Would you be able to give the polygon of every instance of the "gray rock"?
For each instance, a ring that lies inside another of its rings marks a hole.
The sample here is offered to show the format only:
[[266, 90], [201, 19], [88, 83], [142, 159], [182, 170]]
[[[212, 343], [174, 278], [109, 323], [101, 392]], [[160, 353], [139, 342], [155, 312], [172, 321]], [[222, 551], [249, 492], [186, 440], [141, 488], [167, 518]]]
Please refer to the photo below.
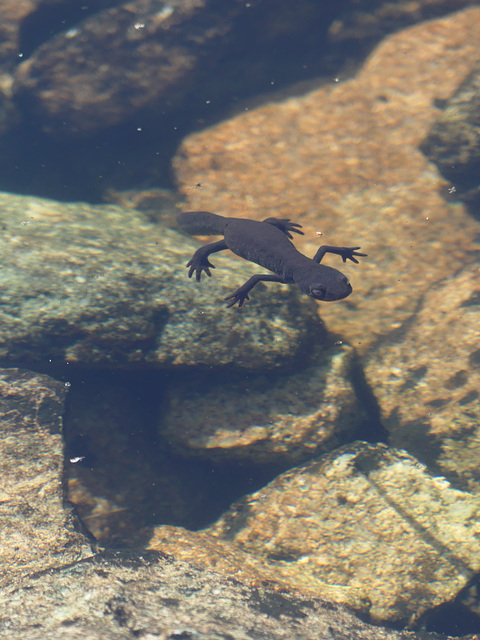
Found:
[[207, 457], [211, 459], [234, 458], [260, 463], [281, 461], [295, 463], [348, 441], [365, 417], [351, 383], [353, 350], [345, 345], [328, 349], [318, 350], [309, 365], [287, 374], [254, 375], [250, 373], [230, 378], [229, 384], [225, 385], [225, 377], [214, 373], [187, 376], [168, 389], [167, 396], [167, 408], [160, 416], [160, 431], [170, 444], [183, 454]]
[[[32, 577], [24, 587], [13, 590], [0, 600], [0, 638], [31, 640], [64, 640], [81, 638], [85, 640], [124, 640], [139, 637], [149, 640], [247, 640], [266, 637], [270, 640], [316, 640], [333, 637], [337, 640], [419, 640], [415, 633], [406, 634], [369, 626], [341, 607], [310, 596], [270, 585], [252, 584], [224, 577], [213, 571], [203, 570], [153, 551], [147, 551], [139, 555], [126, 552], [100, 555], [61, 569]], [[421, 637], [428, 640], [428, 634]]]
[[177, 103], [190, 85], [200, 59], [207, 55], [208, 48], [231, 28], [231, 18], [243, 8], [238, 0], [216, 8], [217, 3], [200, 0], [172, 0], [167, 4], [161, 0], [137, 0], [96, 13], [77, 26], [50, 39], [36, 50], [33, 56], [21, 65], [16, 76], [16, 93], [29, 96], [29, 101], [35, 104], [37, 115], [51, 132], [67, 132], [90, 131], [116, 124], [152, 101], [161, 101], [165, 109], [169, 103]]
[[480, 448], [480, 352], [479, 345], [480, 307], [479, 265], [472, 265], [433, 287], [427, 292], [420, 309], [401, 329], [395, 332], [376, 349], [372, 350], [366, 364], [367, 379], [379, 403], [382, 422], [390, 434], [390, 444], [406, 449], [436, 472], [447, 477], [464, 488], [480, 494], [480, 472], [478, 463]]
[[24, 577], [39, 572], [57, 568], [91, 555], [92, 551], [83, 535], [77, 532], [78, 524], [70, 509], [64, 506], [64, 494], [62, 486], [64, 455], [62, 433], [62, 414], [64, 410], [65, 386], [49, 377], [15, 369], [1, 369], [0, 374], [0, 455], [1, 465], [0, 510], [1, 531], [0, 542], [0, 588], [4, 589], [13, 584], [19, 585]]
[[297, 292], [291, 287], [257, 287], [254, 299], [241, 311], [224, 309], [223, 298], [257, 270], [253, 265], [220, 255], [216, 261], [219, 268], [211, 279], [197, 283], [188, 279], [185, 266], [198, 244], [174, 231], [148, 222], [140, 214], [113, 207], [67, 204], [0, 193], [0, 217], [3, 229], [0, 239], [2, 266], [0, 273], [0, 356], [4, 362], [48, 364], [54, 362], [109, 366], [141, 366], [232, 365], [251, 369], [290, 365], [293, 357], [310, 348], [317, 339], [319, 327], [315, 304]]
[[442, 113], [431, 129], [421, 146], [422, 151], [438, 168], [441, 173], [454, 184], [458, 196], [463, 200], [476, 202], [478, 207], [480, 199], [480, 64], [478, 64], [461, 84], [456, 92], [446, 105]]
[[445, 479], [432, 477], [418, 461], [404, 452], [377, 445], [356, 443], [284, 473], [264, 488], [234, 505], [208, 532], [232, 542], [245, 552], [253, 554], [278, 572], [279, 579], [314, 590], [317, 582], [352, 587], [357, 598], [359, 592], [371, 602], [370, 614], [372, 621], [411, 625], [427, 611], [452, 600], [480, 569], [480, 544], [479, 533], [480, 501], [469, 494], [451, 488]]

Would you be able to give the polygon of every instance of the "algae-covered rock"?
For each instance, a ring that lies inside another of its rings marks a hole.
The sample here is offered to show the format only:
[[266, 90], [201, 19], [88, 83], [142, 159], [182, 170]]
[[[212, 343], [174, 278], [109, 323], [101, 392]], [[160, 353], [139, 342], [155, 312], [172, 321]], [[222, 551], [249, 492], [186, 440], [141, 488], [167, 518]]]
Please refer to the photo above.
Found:
[[50, 364], [69, 362], [85, 365], [130, 366], [230, 365], [248, 368], [290, 366], [292, 359], [316, 342], [320, 325], [315, 313], [315, 304], [289, 286], [257, 287], [254, 300], [241, 311], [224, 309], [223, 298], [255, 272], [255, 266], [224, 256], [216, 258], [218, 268], [211, 279], [196, 283], [188, 279], [185, 266], [198, 244], [174, 231], [147, 221], [139, 213], [115, 207], [70, 204], [0, 193], [0, 220], [3, 226], [0, 242], [2, 265], [0, 272], [0, 356], [4, 362]]

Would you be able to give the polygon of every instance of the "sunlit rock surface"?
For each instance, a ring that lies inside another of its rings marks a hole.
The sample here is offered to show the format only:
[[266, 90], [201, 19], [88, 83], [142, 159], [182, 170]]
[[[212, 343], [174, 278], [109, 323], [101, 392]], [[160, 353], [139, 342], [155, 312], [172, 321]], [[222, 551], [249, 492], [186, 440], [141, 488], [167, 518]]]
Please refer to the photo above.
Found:
[[[397, 327], [414, 312], [423, 293], [437, 280], [448, 276], [473, 259], [480, 223], [467, 215], [462, 207], [448, 204], [440, 191], [446, 182], [418, 149], [440, 112], [437, 101], [449, 98], [480, 59], [480, 8], [472, 8], [443, 18], [411, 27], [382, 40], [353, 79], [325, 86], [304, 96], [257, 108], [185, 139], [174, 161], [176, 176], [189, 208], [260, 219], [270, 216], [289, 217], [305, 225], [306, 237], [297, 244], [312, 256], [319, 244], [359, 246], [369, 255], [360, 265], [345, 266], [345, 272], [352, 281], [353, 293], [346, 301], [333, 305], [319, 304], [319, 309], [329, 328], [348, 338], [356, 348], [367, 351], [375, 337]], [[327, 262], [336, 266], [334, 255]], [[202, 189], [191, 188], [201, 182]]]
[[[406, 634], [367, 625], [342, 607], [279, 585], [247, 582], [222, 576], [216, 572], [202, 569], [192, 564], [179, 561], [155, 551], [125, 552], [105, 553], [77, 564], [33, 577], [11, 597], [0, 602], [0, 638], [20, 637], [24, 640], [67, 640], [81, 638], [92, 640], [129, 640], [133, 637], [167, 640], [185, 639], [206, 640], [245, 640], [254, 636], [274, 640], [316, 640], [333, 637], [339, 640], [420, 640], [414, 632]], [[429, 634], [422, 634], [422, 640], [429, 640]]]
[[[20, 637], [24, 640], [87, 638], [91, 640], [115, 640], [140, 636], [171, 638], [184, 637], [212, 640], [228, 637], [234, 640], [245, 640], [253, 629], [272, 640], [318, 640], [320, 633], [347, 639], [400, 640], [404, 634], [368, 626], [342, 607], [320, 598], [308, 588], [298, 589], [281, 578], [277, 583], [273, 574], [256, 568], [258, 563], [239, 552], [223, 563], [223, 575], [196, 562], [188, 563], [160, 551], [136, 550], [94, 555], [86, 539], [75, 527], [71, 511], [64, 505], [63, 484], [63, 445], [61, 435], [61, 414], [64, 410], [64, 385], [45, 376], [12, 369], [0, 371], [1, 457], [1, 518], [0, 555], [2, 594], [0, 601], [0, 638]], [[326, 587], [322, 596], [340, 600], [342, 590]], [[235, 576], [235, 563], [243, 556], [245, 572]], [[229, 546], [213, 540], [210, 547], [228, 552]]]
[[288, 572], [282, 573], [278, 566], [268, 560], [241, 549], [233, 541], [220, 539], [207, 529], [202, 531], [190, 531], [181, 527], [163, 525], [155, 527], [147, 548], [170, 554], [183, 561], [190, 562], [201, 568], [215, 571], [225, 576], [251, 583], [258, 583], [270, 581], [288, 590], [299, 591], [304, 594], [322, 598], [330, 602], [347, 605], [359, 614], [368, 615], [370, 603], [360, 590], [348, 585], [328, 584], [318, 580], [313, 584], [308, 575], [304, 581], [298, 573], [294, 578]]
[[480, 451], [480, 346], [479, 342], [480, 312], [480, 268], [478, 264], [468, 267], [432, 288], [425, 296], [415, 317], [399, 331], [392, 334], [387, 342], [371, 353], [366, 362], [366, 375], [380, 406], [382, 422], [390, 433], [390, 442], [396, 446], [404, 448], [435, 470], [476, 493], [480, 493], [480, 471], [478, 463]]
[[377, 445], [354, 443], [282, 474], [268, 485], [235, 505], [207, 532], [235, 545], [264, 562], [283, 579], [314, 590], [316, 582], [349, 587], [369, 600], [371, 620], [404, 624], [412, 623], [429, 610], [452, 599], [480, 569], [480, 501], [469, 494], [451, 488], [445, 479], [432, 477], [418, 461], [404, 452]]
[[62, 435], [62, 415], [64, 411], [65, 389], [64, 384], [46, 376], [16, 369], [0, 369], [0, 585], [5, 603], [5, 589], [14, 585], [18, 586], [25, 577], [45, 571], [55, 569], [91, 555], [92, 551], [85, 537], [79, 533], [79, 521], [73, 516], [71, 508], [64, 504], [64, 490], [62, 484], [64, 456], [64, 445]]

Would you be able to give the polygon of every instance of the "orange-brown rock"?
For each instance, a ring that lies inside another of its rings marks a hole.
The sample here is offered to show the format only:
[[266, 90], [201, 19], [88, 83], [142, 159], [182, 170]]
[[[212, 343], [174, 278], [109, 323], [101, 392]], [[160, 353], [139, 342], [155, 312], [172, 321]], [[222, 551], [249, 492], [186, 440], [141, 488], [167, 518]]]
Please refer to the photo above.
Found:
[[233, 216], [245, 216], [261, 219], [269, 216], [290, 217], [305, 225], [305, 240], [296, 244], [312, 256], [318, 244], [360, 245], [369, 255], [361, 265], [344, 268], [353, 282], [354, 292], [345, 302], [319, 306], [320, 312], [331, 328], [349, 338], [356, 347], [366, 348], [373, 338], [398, 326], [414, 311], [423, 292], [435, 282], [472, 260], [473, 239], [480, 230], [480, 223], [470, 218], [461, 206], [447, 203], [442, 194], [445, 182], [419, 151], [419, 146], [439, 112], [435, 100], [448, 99], [480, 57], [480, 8], [473, 8], [444, 18], [415, 26], [383, 40], [354, 79], [325, 86], [302, 97], [293, 97], [282, 103], [266, 105], [187, 138], [174, 161], [177, 181], [186, 198], [186, 208], [205, 209]]

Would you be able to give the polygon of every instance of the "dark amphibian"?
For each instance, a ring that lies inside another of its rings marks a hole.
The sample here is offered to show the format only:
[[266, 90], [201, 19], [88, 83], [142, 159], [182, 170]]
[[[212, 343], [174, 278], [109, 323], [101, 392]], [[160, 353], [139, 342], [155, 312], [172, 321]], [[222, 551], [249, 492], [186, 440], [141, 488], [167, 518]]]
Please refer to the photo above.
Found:
[[274, 273], [254, 275], [233, 293], [225, 298], [228, 308], [237, 304], [240, 308], [249, 297], [249, 293], [258, 282], [265, 281], [294, 284], [304, 293], [318, 300], [329, 301], [340, 300], [350, 295], [352, 288], [346, 276], [334, 268], [320, 264], [326, 253], [340, 254], [344, 263], [348, 259], [358, 264], [356, 257], [362, 257], [367, 255], [357, 251], [361, 247], [345, 247], [321, 246], [313, 258], [309, 258], [298, 251], [291, 241], [292, 232], [302, 234], [301, 225], [286, 219], [269, 218], [263, 221], [258, 221], [240, 218], [230, 218], [204, 211], [182, 212], [177, 219], [179, 227], [190, 235], [224, 235], [223, 240], [200, 247], [187, 264], [189, 277], [195, 274], [196, 280], [200, 282], [202, 271], [211, 276], [210, 269], [214, 268], [208, 258], [213, 253], [228, 249], [239, 256], [261, 266]]

